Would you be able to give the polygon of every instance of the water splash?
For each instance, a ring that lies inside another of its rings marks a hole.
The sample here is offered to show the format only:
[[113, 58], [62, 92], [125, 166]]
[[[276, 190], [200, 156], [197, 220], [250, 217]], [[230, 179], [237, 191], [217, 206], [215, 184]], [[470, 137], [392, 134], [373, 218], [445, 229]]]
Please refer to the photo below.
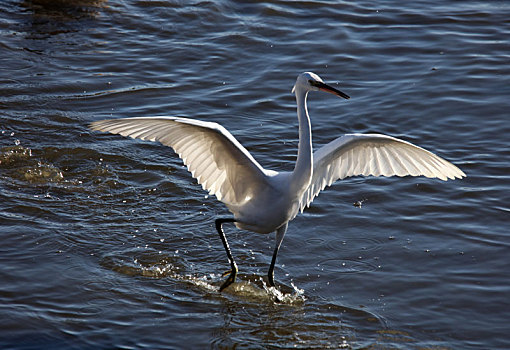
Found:
[[0, 167], [7, 168], [15, 166], [19, 164], [24, 164], [27, 160], [31, 158], [32, 154], [32, 149], [24, 147], [18, 143], [14, 146], [4, 147], [0, 149]]
[[[107, 268], [120, 273], [131, 276], [140, 276], [157, 279], [168, 278], [193, 285], [208, 292], [215, 292], [219, 294], [219, 285], [221, 284], [223, 276], [219, 274], [198, 275], [187, 272], [186, 267], [181, 261], [178, 256], [170, 256], [156, 252], [151, 251], [140, 253], [126, 251], [119, 254], [112, 254], [104, 257], [101, 262], [101, 265]], [[304, 290], [300, 289], [292, 283], [290, 287], [282, 284], [280, 288], [270, 287], [262, 277], [254, 275], [239, 275], [237, 281], [224, 290], [220, 295], [228, 295], [237, 298], [258, 303], [276, 303], [290, 305], [301, 305], [305, 302]]]

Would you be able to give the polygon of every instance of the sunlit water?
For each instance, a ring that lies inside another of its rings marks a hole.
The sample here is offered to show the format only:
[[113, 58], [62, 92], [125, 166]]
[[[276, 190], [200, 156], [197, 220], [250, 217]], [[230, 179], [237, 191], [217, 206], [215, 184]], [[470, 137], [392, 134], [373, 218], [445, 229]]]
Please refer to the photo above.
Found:
[[[25, 349], [120, 348], [289, 348], [506, 349], [510, 347], [509, 201], [510, 69], [510, 5], [504, 1], [298, 1], [195, 1], [5, 0], [0, 5], [0, 347]], [[163, 146], [90, 131], [86, 125], [95, 120], [128, 116], [177, 115], [222, 123], [243, 143], [263, 166], [278, 170], [292, 169], [297, 147], [297, 122], [291, 89], [298, 73], [311, 69], [352, 97], [348, 102], [325, 94], [310, 94], [309, 103], [315, 147], [348, 132], [379, 132], [407, 139], [450, 160], [466, 172], [467, 179], [446, 182], [421, 178], [350, 178], [331, 187], [314, 201], [312, 207], [291, 223], [279, 255], [275, 273], [279, 290], [268, 288], [265, 281], [275, 237], [247, 233], [226, 225], [227, 235], [241, 272], [237, 283], [222, 293], [217, 292], [229, 263], [213, 224], [216, 217], [229, 215], [225, 207], [198, 187], [173, 152]]]

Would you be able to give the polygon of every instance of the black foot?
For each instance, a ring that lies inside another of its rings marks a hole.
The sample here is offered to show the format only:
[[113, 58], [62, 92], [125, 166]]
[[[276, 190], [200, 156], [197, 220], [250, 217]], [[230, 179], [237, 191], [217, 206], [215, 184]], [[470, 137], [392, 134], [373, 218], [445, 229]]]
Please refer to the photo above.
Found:
[[221, 286], [219, 290], [220, 292], [235, 282], [238, 271], [237, 266], [233, 266], [232, 270], [231, 270], [230, 274], [226, 280]]

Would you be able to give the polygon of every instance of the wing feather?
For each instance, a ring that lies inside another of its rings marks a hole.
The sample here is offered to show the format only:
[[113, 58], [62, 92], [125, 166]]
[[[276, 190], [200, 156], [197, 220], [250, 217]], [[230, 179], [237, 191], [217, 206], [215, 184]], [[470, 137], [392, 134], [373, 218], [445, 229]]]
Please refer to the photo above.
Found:
[[301, 211], [310, 204], [317, 195], [327, 186], [340, 179], [352, 176], [362, 175], [367, 176], [425, 176], [431, 178], [438, 178], [445, 181], [449, 179], [461, 178], [467, 176], [460, 169], [451, 163], [424, 149], [402, 140], [381, 134], [347, 134], [318, 149], [314, 154], [313, 173], [311, 183], [307, 191], [303, 194], [300, 205]]
[[255, 194], [260, 187], [267, 184], [267, 176], [264, 169], [260, 165], [242, 145], [224, 128], [217, 123], [205, 122], [186, 118], [168, 117], [151, 117], [147, 118], [128, 118], [97, 121], [90, 124], [93, 130], [108, 132], [134, 138], [151, 141], [157, 141], [172, 148], [179, 156], [192, 174], [202, 186], [207, 191], [229, 206], [240, 206]]

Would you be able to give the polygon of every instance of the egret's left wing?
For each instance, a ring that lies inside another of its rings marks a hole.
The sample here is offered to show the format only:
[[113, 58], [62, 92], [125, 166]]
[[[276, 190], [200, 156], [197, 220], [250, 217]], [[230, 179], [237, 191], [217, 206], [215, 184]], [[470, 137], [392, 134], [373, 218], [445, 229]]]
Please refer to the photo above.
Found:
[[438, 156], [422, 148], [405, 141], [389, 136], [378, 134], [347, 134], [332, 141], [314, 152], [313, 174], [310, 186], [304, 193], [300, 203], [301, 211], [310, 204], [320, 191], [337, 180], [352, 176], [362, 175], [367, 176], [425, 176], [431, 178], [438, 178], [442, 180], [461, 178], [467, 176], [458, 167]]

